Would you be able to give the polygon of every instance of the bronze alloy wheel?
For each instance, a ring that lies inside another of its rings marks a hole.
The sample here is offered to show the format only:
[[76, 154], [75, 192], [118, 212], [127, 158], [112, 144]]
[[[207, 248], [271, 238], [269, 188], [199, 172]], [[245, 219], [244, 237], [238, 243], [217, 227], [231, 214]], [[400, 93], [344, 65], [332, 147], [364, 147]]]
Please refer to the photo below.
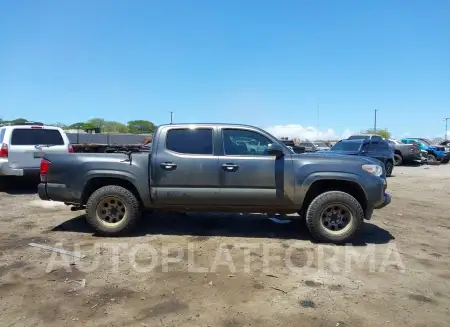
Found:
[[346, 233], [351, 227], [351, 223], [353, 216], [350, 209], [345, 205], [341, 203], [331, 203], [325, 207], [322, 211], [320, 215], [320, 220], [323, 227], [330, 233], [336, 235], [340, 235]]
[[126, 217], [127, 212], [126, 208], [124, 204], [118, 197], [112, 196], [106, 196], [99, 201], [96, 208], [96, 213], [98, 218], [102, 224], [108, 227], [113, 227], [119, 225]]

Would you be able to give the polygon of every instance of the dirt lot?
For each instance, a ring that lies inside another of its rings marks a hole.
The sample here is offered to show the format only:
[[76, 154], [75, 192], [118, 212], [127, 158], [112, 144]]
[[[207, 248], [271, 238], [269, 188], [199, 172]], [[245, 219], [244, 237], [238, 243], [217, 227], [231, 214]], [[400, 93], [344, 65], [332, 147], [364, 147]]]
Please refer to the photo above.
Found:
[[[325, 327], [330, 326], [448, 326], [450, 315], [449, 201], [450, 165], [435, 167], [399, 167], [388, 181], [388, 188], [394, 197], [391, 205], [375, 213], [372, 221], [367, 223], [359, 240], [351, 246], [316, 245], [300, 223], [277, 224], [258, 215], [158, 215], [147, 216], [138, 232], [131, 237], [116, 239], [102, 238], [92, 235], [80, 212], [72, 212], [65, 206], [40, 201], [35, 194], [24, 194], [20, 189], [0, 194], [1, 215], [0, 222], [0, 326], [212, 326], [216, 327], [265, 326]], [[78, 259], [27, 246], [31, 241], [83, 252], [86, 258]], [[113, 245], [122, 245], [115, 253]]]

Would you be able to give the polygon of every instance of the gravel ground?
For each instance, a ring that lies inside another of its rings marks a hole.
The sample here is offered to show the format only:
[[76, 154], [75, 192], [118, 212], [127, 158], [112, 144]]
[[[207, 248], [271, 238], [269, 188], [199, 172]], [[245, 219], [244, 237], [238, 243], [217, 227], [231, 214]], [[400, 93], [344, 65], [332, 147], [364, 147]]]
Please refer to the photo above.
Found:
[[[319, 327], [336, 326], [430, 326], [447, 326], [450, 319], [449, 199], [450, 165], [426, 167], [397, 167], [388, 182], [388, 189], [394, 197], [391, 205], [376, 212], [372, 221], [366, 223], [360, 238], [353, 245], [341, 246], [315, 244], [300, 222], [277, 224], [259, 215], [204, 214], [196, 215], [161, 214], [148, 216], [134, 235], [126, 238], [103, 238], [93, 235], [83, 219], [82, 212], [72, 212], [64, 205], [40, 201], [36, 194], [17, 187], [0, 195], [1, 214], [0, 223], [0, 326], [212, 326], [216, 327], [265, 326]], [[79, 259], [29, 246], [30, 242], [45, 244], [83, 253], [86, 257]]]

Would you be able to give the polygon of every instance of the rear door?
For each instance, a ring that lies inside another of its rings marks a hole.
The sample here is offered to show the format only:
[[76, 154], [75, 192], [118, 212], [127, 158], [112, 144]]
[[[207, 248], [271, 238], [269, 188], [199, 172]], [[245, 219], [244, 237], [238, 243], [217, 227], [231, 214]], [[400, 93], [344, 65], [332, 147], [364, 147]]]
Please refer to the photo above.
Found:
[[162, 129], [156, 142], [153, 146], [151, 169], [152, 179], [151, 183], [156, 192], [156, 197], [158, 204], [173, 205], [194, 205], [216, 204], [220, 197], [220, 174], [218, 157], [215, 153], [216, 127], [210, 127], [202, 126], [197, 128], [181, 127], [166, 127]]
[[14, 128], [11, 132], [9, 143], [9, 164], [11, 168], [39, 168], [41, 159], [44, 153], [68, 153], [68, 141], [66, 135], [59, 129], [40, 126], [32, 127], [25, 126]]

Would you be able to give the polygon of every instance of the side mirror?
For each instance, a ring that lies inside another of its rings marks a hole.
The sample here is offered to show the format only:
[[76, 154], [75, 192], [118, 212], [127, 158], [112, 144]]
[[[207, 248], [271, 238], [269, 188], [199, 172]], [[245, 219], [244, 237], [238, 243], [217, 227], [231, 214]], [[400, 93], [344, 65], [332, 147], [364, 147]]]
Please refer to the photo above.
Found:
[[280, 157], [284, 156], [284, 152], [282, 147], [278, 144], [274, 143], [273, 144], [269, 144], [267, 150], [269, 155], [273, 155], [277, 157], [277, 158]]

